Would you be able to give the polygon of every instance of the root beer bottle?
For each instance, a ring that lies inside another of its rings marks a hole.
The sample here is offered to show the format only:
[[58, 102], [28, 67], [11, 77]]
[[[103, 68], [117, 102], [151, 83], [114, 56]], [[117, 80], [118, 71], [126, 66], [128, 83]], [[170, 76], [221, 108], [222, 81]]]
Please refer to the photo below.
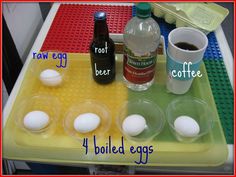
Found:
[[98, 83], [102, 84], [106, 84], [111, 82], [114, 80], [115, 76], [115, 53], [114, 55], [115, 48], [113, 40], [109, 38], [108, 25], [107, 27], [106, 18], [106, 13], [104, 12], [96, 12], [94, 15], [94, 34], [93, 39], [90, 45], [90, 52], [91, 64], [93, 75], [94, 80]]

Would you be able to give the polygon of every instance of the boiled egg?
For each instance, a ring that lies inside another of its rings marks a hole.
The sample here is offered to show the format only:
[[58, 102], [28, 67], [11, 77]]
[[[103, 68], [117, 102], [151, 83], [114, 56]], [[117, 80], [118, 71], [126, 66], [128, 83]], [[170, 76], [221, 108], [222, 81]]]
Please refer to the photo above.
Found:
[[174, 122], [174, 127], [177, 132], [181, 135], [185, 137], [194, 137], [198, 135], [200, 131], [200, 128], [198, 123], [191, 117], [183, 115], [184, 116], [181, 116], [177, 117], [175, 121]]
[[29, 130], [34, 131], [38, 131], [46, 127], [49, 123], [49, 121], [50, 119], [48, 114], [42, 111], [35, 110], [37, 111], [33, 111], [26, 114], [23, 121], [24, 127]]
[[82, 133], [88, 133], [93, 131], [100, 125], [101, 119], [97, 114], [91, 113], [85, 113], [81, 114], [77, 117], [76, 118], [74, 121], [74, 129], [79, 132]]
[[122, 128], [125, 133], [131, 136], [136, 136], [142, 133], [146, 127], [147, 127], [145, 118], [142, 116], [138, 114], [132, 114], [125, 118], [122, 124]]

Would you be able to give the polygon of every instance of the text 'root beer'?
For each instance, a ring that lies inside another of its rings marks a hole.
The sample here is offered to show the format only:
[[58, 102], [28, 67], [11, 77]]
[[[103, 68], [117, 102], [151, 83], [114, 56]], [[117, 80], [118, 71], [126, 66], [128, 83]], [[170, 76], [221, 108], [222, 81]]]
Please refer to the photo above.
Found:
[[90, 48], [91, 65], [93, 73], [93, 77], [96, 82], [101, 84], [105, 84], [109, 83], [113, 81], [115, 77], [115, 55], [114, 53], [115, 49], [114, 42], [109, 37], [108, 27], [106, 21], [106, 13], [104, 12], [96, 12], [94, 15], [94, 22], [95, 20], [94, 27], [94, 34], [93, 39], [91, 43]]

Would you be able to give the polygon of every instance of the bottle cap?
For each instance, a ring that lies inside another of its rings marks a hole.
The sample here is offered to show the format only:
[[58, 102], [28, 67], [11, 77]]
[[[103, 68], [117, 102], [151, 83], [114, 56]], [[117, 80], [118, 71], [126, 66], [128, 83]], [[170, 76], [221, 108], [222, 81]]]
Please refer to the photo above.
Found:
[[147, 18], [151, 16], [151, 7], [149, 3], [138, 3], [138, 5], [136, 7], [137, 17], [142, 18]]
[[106, 18], [106, 13], [101, 11], [97, 11], [99, 12], [95, 12], [94, 16], [94, 20], [105, 20]]

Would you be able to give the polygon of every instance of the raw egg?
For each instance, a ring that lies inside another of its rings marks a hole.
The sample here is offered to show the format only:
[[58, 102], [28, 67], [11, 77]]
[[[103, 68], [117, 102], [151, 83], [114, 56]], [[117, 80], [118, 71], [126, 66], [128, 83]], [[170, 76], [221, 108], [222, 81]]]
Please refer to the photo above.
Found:
[[45, 69], [47, 70], [42, 71], [40, 75], [40, 79], [43, 84], [49, 86], [55, 86], [60, 85], [62, 81], [62, 77], [61, 75], [58, 71], [50, 69]]

